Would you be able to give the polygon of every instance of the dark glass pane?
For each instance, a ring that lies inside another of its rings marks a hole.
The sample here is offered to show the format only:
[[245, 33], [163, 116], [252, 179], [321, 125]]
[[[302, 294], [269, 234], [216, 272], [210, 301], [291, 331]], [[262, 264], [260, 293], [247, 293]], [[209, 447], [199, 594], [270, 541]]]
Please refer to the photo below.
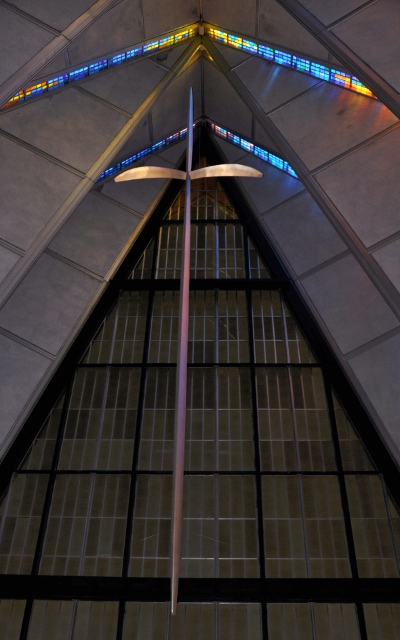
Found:
[[394, 537], [388, 510], [388, 506], [383, 489], [381, 480], [379, 476], [346, 476], [346, 482], [354, 540], [360, 577], [372, 578], [383, 577], [399, 577], [397, 554], [394, 548]]
[[255, 247], [251, 239], [248, 239], [249, 250], [250, 272], [250, 278], [270, 278], [271, 276], [270, 272], [267, 268], [262, 260], [260, 255], [258, 251]]
[[295, 425], [297, 436], [300, 461], [300, 469], [308, 471], [330, 471], [336, 469], [333, 445], [331, 435], [331, 429], [321, 369], [314, 368], [290, 368], [291, 385], [293, 392], [293, 399], [295, 419]]
[[52, 463], [55, 444], [60, 424], [61, 414], [64, 402], [64, 393], [51, 411], [36, 439], [34, 441], [26, 457], [21, 466], [21, 469], [38, 470], [50, 470]]
[[263, 471], [293, 471], [298, 470], [298, 457], [294, 431], [293, 416], [292, 412], [289, 373], [285, 368], [256, 369], [257, 400], [260, 447], [261, 467]]
[[45, 497], [47, 488], [48, 478], [47, 474], [38, 475], [30, 473], [31, 474], [15, 474], [6, 493], [3, 497], [0, 507], [0, 573], [21, 574], [29, 574], [32, 567]]
[[83, 475], [76, 474], [72, 475], [63, 474], [56, 477], [40, 570], [40, 574], [63, 575], [91, 575], [114, 576], [121, 575], [127, 508], [130, 480], [129, 476], [87, 474]]
[[218, 223], [218, 278], [246, 278], [245, 267], [245, 261], [243, 231], [242, 226], [237, 224], [228, 224]]
[[138, 475], [136, 483], [135, 505], [133, 520], [133, 529], [131, 547], [131, 558], [129, 570], [129, 575], [147, 577], [170, 577], [170, 541], [172, 498], [172, 475]]
[[26, 600], [8, 600], [4, 599], [0, 601], [0, 628], [2, 631], [2, 636], [3, 640], [19, 640], [23, 617], [24, 615]]
[[149, 362], [156, 362], [167, 363], [176, 362], [177, 356], [178, 331], [179, 317], [179, 305], [180, 295], [178, 291], [156, 291], [154, 295], [152, 315], [149, 354], [148, 358]]
[[368, 640], [397, 640], [400, 636], [400, 603], [379, 603], [377, 604], [364, 604], [364, 609], [367, 632]]
[[35, 600], [29, 626], [28, 640], [83, 640], [110, 640], [114, 638], [116, 633], [118, 613], [118, 602], [65, 601], [53, 600], [55, 601]]
[[258, 363], [284, 363], [288, 361], [285, 337], [283, 311], [280, 292], [276, 291], [253, 291], [252, 296], [253, 324], [255, 360]]
[[276, 640], [359, 640], [360, 637], [355, 606], [353, 603], [343, 604], [337, 603], [327, 604], [323, 603], [307, 604], [268, 604], [268, 626], [270, 637]]
[[85, 369], [77, 369], [73, 387], [59, 462], [59, 469], [108, 469], [118, 470], [131, 468], [140, 376], [140, 369], [119, 368]]
[[152, 273], [152, 269], [154, 248], [154, 240], [151, 240], [144, 252], [142, 256], [137, 263], [130, 277], [133, 279], [147, 279], [151, 278]]
[[347, 415], [335, 394], [333, 394], [335, 417], [337, 427], [343, 466], [345, 471], [373, 471], [374, 467], [360, 439], [356, 433]]
[[139, 459], [139, 470], [173, 470], [173, 454], [175, 391], [176, 369], [162, 368], [149, 368], [146, 373], [146, 382]]

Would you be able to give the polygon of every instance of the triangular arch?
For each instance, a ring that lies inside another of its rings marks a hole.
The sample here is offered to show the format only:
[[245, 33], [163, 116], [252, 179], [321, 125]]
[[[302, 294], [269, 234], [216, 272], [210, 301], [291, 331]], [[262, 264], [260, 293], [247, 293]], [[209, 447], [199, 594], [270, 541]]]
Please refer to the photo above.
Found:
[[[79, 629], [92, 638], [98, 619], [108, 619], [109, 638], [136, 638], [151, 625], [157, 638], [201, 638], [200, 632], [216, 640], [239, 630], [257, 639], [282, 636], [285, 624], [293, 624], [309, 638], [317, 638], [318, 624], [330, 628], [333, 611], [342, 630], [366, 638], [363, 603], [371, 601], [369, 578], [374, 578], [376, 602], [385, 594], [385, 578], [398, 576], [398, 512], [371, 457], [367, 454], [349, 417], [355, 408], [344, 409], [331, 387], [331, 361], [316, 331], [304, 339], [303, 328], [311, 325], [277, 257], [261, 233], [239, 190], [229, 181], [202, 180], [192, 192], [192, 210], [194, 246], [192, 265], [188, 424], [181, 591], [182, 603], [176, 620], [168, 617], [169, 533], [172, 461], [177, 300], [179, 293], [179, 238], [181, 203], [179, 186], [171, 185], [107, 292], [105, 300], [69, 357], [69, 381], [24, 460], [17, 463], [14, 449], [6, 462], [15, 474], [2, 504], [3, 548], [9, 546], [3, 572], [11, 575], [1, 597], [27, 600], [25, 609], [4, 605], [24, 638], [31, 639], [61, 616], [74, 639]], [[197, 144], [197, 156], [208, 155], [212, 163], [216, 152], [204, 136]], [[26, 441], [38, 420], [40, 406], [23, 433]], [[64, 369], [47, 395], [66, 384]], [[87, 336], [101, 316], [105, 317], [88, 346]], [[295, 320], [291, 309], [300, 310], [301, 325]], [[332, 596], [332, 579], [340, 578]], [[393, 475], [390, 469], [387, 478], [391, 490]], [[375, 614], [366, 607], [367, 620]], [[383, 457], [382, 448], [372, 457]]]

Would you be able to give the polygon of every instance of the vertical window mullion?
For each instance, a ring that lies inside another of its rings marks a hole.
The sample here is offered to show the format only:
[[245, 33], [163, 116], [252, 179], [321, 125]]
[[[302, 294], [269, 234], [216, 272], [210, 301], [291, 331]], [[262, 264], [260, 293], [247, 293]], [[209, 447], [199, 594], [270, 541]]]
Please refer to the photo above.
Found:
[[[257, 523], [259, 552], [259, 569], [261, 578], [265, 578], [265, 561], [264, 538], [264, 525], [262, 503], [261, 464], [259, 434], [257, 406], [255, 362], [254, 336], [253, 327], [252, 298], [252, 293], [248, 288], [246, 291], [246, 298], [248, 329], [250, 372], [251, 398], [254, 440], [254, 447], [255, 467]], [[243, 234], [244, 256], [246, 278], [249, 279], [251, 274], [250, 267], [250, 259], [247, 232], [246, 226], [243, 226]], [[264, 635], [267, 633], [264, 629]]]
[[[139, 388], [135, 435], [133, 450], [131, 473], [131, 480], [129, 493], [124, 548], [122, 566], [122, 577], [128, 577], [129, 569], [131, 550], [131, 542], [133, 527], [133, 518], [135, 503], [137, 480], [137, 469], [139, 458], [140, 440], [144, 406], [146, 377], [150, 343], [152, 314], [155, 291], [149, 292], [147, 314], [142, 359], [142, 366], [140, 383]], [[156, 277], [159, 261], [160, 235], [162, 227], [161, 222], [155, 237], [153, 258], [151, 274], [151, 278], [153, 281]], [[122, 640], [123, 632], [123, 624], [125, 612], [126, 601], [121, 601], [119, 605], [116, 640]]]
[[[354, 540], [351, 522], [350, 511], [344, 474], [343, 471], [343, 464], [337, 427], [331, 387], [325, 368], [323, 366], [322, 370], [324, 383], [324, 387], [327, 404], [335, 455], [336, 464], [338, 472], [338, 479], [345, 530], [352, 578], [356, 580], [359, 576]], [[357, 601], [356, 607], [361, 640], [368, 640], [367, 636], [364, 610], [361, 603]]]

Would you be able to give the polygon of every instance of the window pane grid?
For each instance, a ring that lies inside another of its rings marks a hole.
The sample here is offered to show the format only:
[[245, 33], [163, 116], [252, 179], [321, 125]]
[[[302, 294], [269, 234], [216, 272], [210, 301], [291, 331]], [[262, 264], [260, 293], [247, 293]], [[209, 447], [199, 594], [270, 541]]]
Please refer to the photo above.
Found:
[[[340, 403], [334, 398], [336, 422], [344, 472], [336, 467], [331, 424], [321, 370], [301, 331], [278, 290], [223, 290], [214, 288], [190, 291], [189, 357], [181, 576], [193, 578], [259, 578], [261, 562], [267, 578], [347, 578], [351, 575], [348, 549], [353, 535], [360, 577], [399, 577], [400, 516]], [[41, 519], [45, 527], [39, 575], [110, 576], [169, 577], [175, 387], [177, 345], [179, 292], [165, 289], [153, 291], [123, 291], [96, 334], [76, 371], [59, 453], [54, 454], [64, 398], [55, 406], [20, 469], [0, 505], [1, 556], [3, 573], [31, 573]], [[239, 278], [249, 277], [272, 277], [218, 182], [206, 179], [193, 186], [191, 207], [192, 229], [191, 278]], [[138, 633], [124, 625], [123, 638], [179, 637], [186, 638], [261, 638], [260, 604], [181, 604], [174, 620], [156, 603], [126, 603], [126, 616]], [[275, 640], [356, 638], [360, 637], [354, 604], [268, 604], [269, 633]], [[27, 638], [52, 637], [61, 618], [70, 637], [103, 637], [97, 625], [109, 623], [109, 637], [115, 637], [117, 604], [84, 602], [35, 603]], [[184, 194], [182, 190], [159, 227], [157, 256], [151, 240], [129, 278], [179, 278]], [[384, 639], [397, 632], [397, 612], [365, 608], [369, 636]], [[48, 493], [50, 512], [44, 506], [49, 477], [53, 494]], [[0, 605], [1, 619], [14, 614]], [[344, 517], [347, 495], [351, 520]]]
[[130, 477], [126, 476], [106, 475], [96, 475], [61, 475], [56, 477], [40, 570], [40, 574], [61, 575], [93, 575], [116, 576], [121, 574], [123, 550]]
[[31, 571], [42, 514], [49, 476], [45, 474], [41, 475], [31, 474], [14, 474], [11, 484], [0, 506], [0, 553], [1, 573], [20, 574], [29, 574]]
[[154, 252], [154, 240], [151, 240], [148, 245], [131, 274], [129, 279], [148, 279], [152, 277], [153, 254]]
[[140, 374], [140, 370], [125, 368], [95, 369], [80, 369], [76, 372], [59, 460], [59, 469], [129, 469], [131, 465], [136, 418]]

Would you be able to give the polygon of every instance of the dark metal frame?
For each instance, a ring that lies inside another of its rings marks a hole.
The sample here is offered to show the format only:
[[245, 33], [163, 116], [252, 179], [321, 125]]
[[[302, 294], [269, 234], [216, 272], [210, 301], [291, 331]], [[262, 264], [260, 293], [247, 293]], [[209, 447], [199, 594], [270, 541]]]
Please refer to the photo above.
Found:
[[[191, 288], [199, 290], [246, 290], [247, 310], [249, 321], [250, 362], [222, 364], [217, 366], [245, 367], [249, 370], [254, 430], [255, 472], [225, 472], [230, 475], [254, 475], [256, 489], [260, 579], [180, 579], [180, 600], [188, 602], [257, 602], [262, 604], [263, 640], [268, 639], [267, 602], [354, 602], [357, 609], [361, 640], [367, 640], [362, 602], [400, 602], [400, 579], [359, 579], [344, 476], [351, 473], [343, 470], [331, 392], [331, 384], [338, 393], [355, 427], [365, 443], [376, 466], [382, 472], [364, 472], [370, 474], [381, 473], [396, 502], [400, 503], [399, 472], [330, 350], [275, 253], [263, 234], [240, 189], [232, 179], [223, 179], [222, 183], [236, 210], [241, 212], [244, 235], [246, 279], [211, 279], [191, 280]], [[125, 603], [129, 601], [164, 601], [170, 598], [169, 579], [147, 578], [128, 578], [135, 494], [140, 437], [144, 398], [146, 370], [154, 366], [174, 368], [174, 364], [148, 363], [153, 298], [156, 290], [179, 290], [179, 280], [155, 280], [157, 248], [155, 243], [153, 254], [152, 280], [127, 279], [130, 272], [159, 227], [163, 215], [181, 188], [179, 181], [172, 181], [152, 216], [147, 222], [134, 246], [121, 266], [11, 448], [0, 469], [2, 479], [0, 489], [4, 491], [32, 441], [67, 382], [67, 389], [51, 469], [43, 472], [50, 475], [31, 575], [8, 575], [0, 577], [0, 598], [27, 599], [20, 640], [26, 640], [33, 599], [63, 599], [116, 600], [120, 602], [116, 638], [122, 638]], [[142, 367], [138, 401], [137, 419], [131, 471], [68, 471], [64, 473], [114, 473], [131, 475], [122, 574], [120, 578], [54, 576], [39, 576], [39, 567], [56, 475], [57, 464], [74, 373], [76, 367], [97, 367]], [[287, 367], [287, 364], [258, 365], [254, 360], [252, 326], [252, 289], [284, 289], [286, 298], [318, 359], [320, 364], [290, 364], [291, 367], [319, 367], [323, 371], [337, 470], [330, 472], [265, 472], [261, 470], [256, 403], [256, 372], [258, 367]], [[265, 574], [261, 482], [263, 475], [333, 475], [338, 476], [352, 579], [266, 579]], [[147, 290], [149, 294], [142, 363], [117, 365], [77, 364], [98, 327], [122, 290], [129, 291]], [[250, 279], [250, 259], [247, 239], [249, 235], [269, 266], [274, 278]], [[221, 162], [216, 148], [204, 126], [195, 147], [195, 155], [205, 155], [212, 165]], [[212, 367], [214, 363], [193, 363], [190, 367]], [[196, 473], [203, 475], [216, 473], [211, 470]]]

